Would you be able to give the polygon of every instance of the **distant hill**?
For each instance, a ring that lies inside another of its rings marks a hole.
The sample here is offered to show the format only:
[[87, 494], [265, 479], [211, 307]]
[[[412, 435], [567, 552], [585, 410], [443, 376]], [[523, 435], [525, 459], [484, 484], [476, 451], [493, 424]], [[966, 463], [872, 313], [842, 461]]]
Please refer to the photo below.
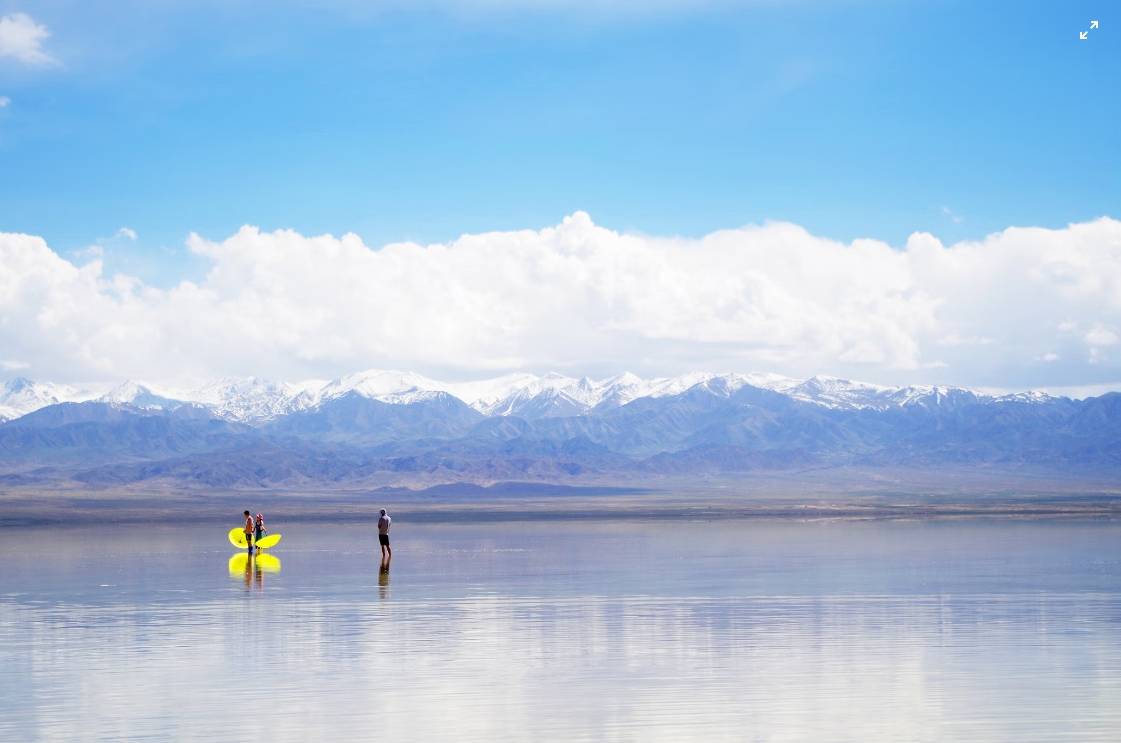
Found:
[[485, 382], [446, 385], [414, 374], [374, 371], [327, 382], [295, 384], [258, 380], [224, 380], [184, 393], [129, 381], [100, 396], [49, 383], [15, 380], [2, 387], [0, 409], [19, 413], [0, 425], [0, 487], [60, 484], [105, 487], [146, 483], [193, 487], [366, 487], [512, 480], [549, 483], [610, 482], [626, 485], [638, 480], [831, 467], [934, 468], [943, 467], [1044, 468], [1063, 479], [1088, 474], [1121, 480], [1121, 392], [1080, 400], [1034, 393], [995, 396], [960, 388], [879, 386], [824, 377], [796, 381], [772, 375], [698, 374], [649, 381], [627, 374], [601, 381], [517, 374]]

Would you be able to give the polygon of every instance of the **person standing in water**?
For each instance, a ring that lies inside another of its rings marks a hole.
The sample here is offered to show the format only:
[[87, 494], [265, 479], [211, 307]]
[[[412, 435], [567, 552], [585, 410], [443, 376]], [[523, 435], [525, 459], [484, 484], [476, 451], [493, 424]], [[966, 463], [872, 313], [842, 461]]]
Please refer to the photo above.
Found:
[[244, 530], [245, 537], [247, 544], [247, 551], [252, 555], [254, 542], [254, 534], [255, 528], [253, 519], [249, 510], [245, 510], [243, 515], [245, 519]]
[[392, 553], [389, 540], [389, 532], [392, 519], [387, 513], [386, 509], [382, 508], [380, 512], [380, 516], [378, 520], [378, 534], [383, 560], [387, 561], [391, 559]]
[[[264, 536], [266, 532], [264, 520], [262, 513], [257, 513], [254, 521], [255, 543], [259, 543]], [[258, 552], [261, 550], [258, 546]]]

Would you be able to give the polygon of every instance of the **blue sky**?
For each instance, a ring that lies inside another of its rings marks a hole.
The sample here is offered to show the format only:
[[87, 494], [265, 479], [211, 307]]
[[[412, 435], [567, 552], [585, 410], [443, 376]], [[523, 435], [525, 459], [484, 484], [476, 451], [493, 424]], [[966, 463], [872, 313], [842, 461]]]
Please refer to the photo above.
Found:
[[288, 378], [329, 377], [364, 368], [403, 368], [459, 380], [513, 371], [663, 375], [701, 369], [837, 375], [883, 383], [938, 383], [1013, 389], [1121, 389], [1121, 21], [1101, 2], [811, 2], [506, 0], [282, 1], [268, 4], [236, 0], [84, 2], [0, 0], [0, 373], [67, 381], [254, 375]]
[[[28, 66], [0, 59], [0, 156], [0, 226], [42, 236], [61, 254], [104, 240], [107, 268], [128, 271], [160, 286], [200, 273], [205, 265], [182, 247], [188, 232], [223, 238], [245, 223], [307, 234], [357, 232], [370, 246], [398, 240], [443, 241], [463, 233], [545, 226], [582, 209], [603, 226], [655, 234], [695, 235], [765, 220], [789, 220], [830, 238], [875, 237], [897, 245], [919, 229], [952, 243], [1016, 225], [1057, 226], [1119, 212], [1121, 185], [1121, 54], [1108, 3], [806, 2], [623, 3], [610, 12], [584, 2], [447, 2], [384, 4], [374, 12], [357, 3], [284, 3], [270, 14], [250, 3], [4, 2], [0, 15], [23, 11], [50, 30], [41, 46], [57, 63]], [[1093, 17], [1103, 26], [1083, 43], [1076, 35]], [[124, 225], [138, 232], [137, 240], [109, 239]]]

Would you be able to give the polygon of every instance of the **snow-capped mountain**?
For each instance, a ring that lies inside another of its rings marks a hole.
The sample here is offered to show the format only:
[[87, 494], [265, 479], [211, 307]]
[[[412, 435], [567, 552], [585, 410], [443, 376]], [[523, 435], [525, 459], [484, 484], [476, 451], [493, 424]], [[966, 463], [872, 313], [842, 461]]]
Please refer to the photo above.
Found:
[[330, 401], [351, 393], [370, 399], [395, 404], [406, 404], [431, 397], [431, 393], [447, 391], [447, 385], [414, 373], [389, 370], [369, 370], [345, 376], [327, 383], [317, 389], [308, 389], [310, 407]]
[[485, 415], [491, 415], [497, 406], [501, 405], [508, 397], [539, 379], [536, 375], [525, 373], [513, 373], [490, 379], [456, 383], [445, 385], [447, 391]]
[[1121, 392], [1078, 401], [1033, 391], [1000, 395], [953, 387], [888, 387], [822, 376], [801, 380], [772, 375], [695, 373], [648, 380], [629, 373], [603, 379], [521, 374], [464, 383], [447, 383], [410, 372], [371, 370], [324, 382], [285, 383], [254, 378], [226, 379], [186, 390], [129, 381], [98, 397], [56, 385], [17, 380], [3, 386], [0, 401], [20, 416], [0, 424], [0, 474], [28, 484], [70, 478], [73, 483], [125, 484], [157, 479], [217, 486], [267, 486], [277, 483], [322, 486], [449, 480], [612, 478], [687, 476], [812, 467], [1048, 467], [1055, 471], [1121, 472]]
[[172, 410], [188, 402], [204, 407], [220, 418], [245, 423], [263, 423], [295, 412], [312, 409], [349, 394], [389, 404], [406, 405], [430, 399], [441, 393], [453, 396], [485, 416], [518, 417], [532, 420], [578, 416], [619, 408], [640, 399], [671, 397], [702, 384], [721, 394], [731, 394], [746, 386], [770, 390], [802, 402], [839, 410], [883, 410], [909, 406], [938, 407], [982, 400], [1040, 404], [1055, 399], [1043, 392], [1033, 391], [996, 396], [961, 388], [938, 386], [892, 387], [819, 375], [803, 380], [771, 374], [693, 372], [672, 377], [642, 378], [629, 372], [598, 380], [586, 377], [576, 378], [554, 373], [539, 375], [517, 373], [479, 381], [445, 382], [410, 372], [374, 369], [327, 381], [282, 382], [257, 378], [225, 378], [185, 390], [129, 380], [99, 396], [89, 390], [19, 378], [0, 386], [0, 420], [11, 420], [48, 405], [95, 399], [102, 402], [155, 410]]
[[[990, 395], [962, 388], [939, 386], [918, 386], [892, 387], [819, 375], [789, 386], [784, 383], [772, 385], [760, 385], [783, 393], [793, 398], [830, 408], [856, 410], [861, 409], [884, 410], [912, 405], [925, 406], [942, 406], [953, 402], [997, 399]], [[1020, 393], [1030, 395], [1036, 400], [1042, 401], [1050, 398], [1044, 392]]]
[[96, 395], [92, 392], [74, 387], [46, 382], [36, 382], [22, 377], [18, 377], [0, 385], [0, 421], [18, 418], [26, 414], [47, 406], [64, 402], [74, 402], [89, 399]]
[[882, 386], [825, 376], [815, 376], [790, 386], [771, 386], [770, 388], [784, 393], [793, 398], [829, 407], [847, 409], [857, 409], [868, 408], [883, 409], [899, 403], [893, 397], [895, 389]]
[[271, 381], [255, 377], [241, 378], [225, 378], [197, 388], [183, 394], [184, 398], [207, 407], [220, 417], [231, 420], [248, 423], [266, 421], [312, 406], [318, 401], [317, 393], [323, 382], [298, 384]]
[[719, 374], [696, 372], [673, 377], [644, 379], [631, 373], [625, 373], [599, 380], [584, 377], [576, 378], [554, 373], [539, 376], [528, 374], [508, 375], [497, 379], [463, 383], [444, 383], [429, 379], [402, 381], [402, 385], [452, 394], [486, 416], [515, 416], [533, 419], [582, 415], [597, 409], [601, 411], [622, 406], [641, 398], [655, 398], [676, 395], [698, 384], [720, 377], [732, 391], [746, 385], [760, 386], [781, 385], [794, 386], [798, 381], [772, 374]]
[[192, 402], [165, 391], [155, 391], [149, 386], [129, 379], [98, 398], [97, 401], [119, 405], [126, 405], [142, 409], [161, 410], [172, 410], [181, 406], [186, 402]]
[[1037, 404], [1046, 403], [1058, 399], [1053, 396], [1045, 392], [1037, 390], [1028, 391], [1001, 395], [994, 398], [996, 401], [1002, 402], [1032, 404]]
[[484, 413], [492, 415], [507, 416], [511, 415], [531, 419], [580, 415], [595, 407], [603, 395], [604, 387], [586, 377], [575, 379], [551, 373], [529, 381], [500, 400]]

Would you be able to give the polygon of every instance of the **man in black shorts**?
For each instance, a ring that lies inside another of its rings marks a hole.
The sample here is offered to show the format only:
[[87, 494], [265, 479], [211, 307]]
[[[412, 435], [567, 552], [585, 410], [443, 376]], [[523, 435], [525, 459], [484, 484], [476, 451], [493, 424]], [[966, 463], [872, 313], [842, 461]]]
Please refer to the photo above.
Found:
[[391, 559], [392, 553], [389, 540], [389, 532], [391, 524], [391, 517], [388, 516], [386, 509], [381, 509], [378, 524], [378, 534], [383, 560], [387, 560]]

